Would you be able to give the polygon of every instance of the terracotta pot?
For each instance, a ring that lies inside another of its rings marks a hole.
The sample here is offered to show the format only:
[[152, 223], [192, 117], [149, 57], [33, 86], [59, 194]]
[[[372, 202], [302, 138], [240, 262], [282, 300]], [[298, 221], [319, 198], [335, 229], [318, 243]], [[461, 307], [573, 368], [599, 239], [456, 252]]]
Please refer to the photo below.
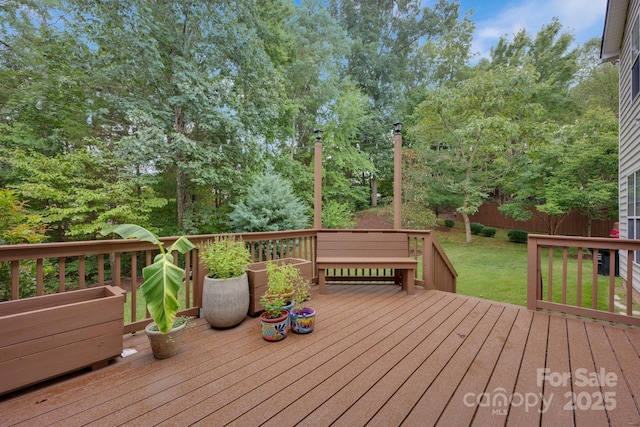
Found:
[[166, 359], [178, 353], [183, 333], [187, 326], [188, 322], [184, 322], [179, 326], [173, 328], [164, 334], [157, 330], [152, 330], [157, 328], [156, 324], [152, 322], [146, 326], [145, 330], [149, 339], [153, 354], [156, 359]]
[[250, 299], [249, 292], [249, 288], [247, 275], [245, 274], [237, 278], [223, 279], [216, 279], [205, 277], [203, 287], [203, 296], [202, 303], [203, 315], [211, 326], [215, 328], [228, 328], [233, 327], [241, 323], [245, 318], [248, 312]]
[[290, 311], [291, 330], [296, 333], [300, 334], [304, 334], [311, 333], [314, 328], [316, 312], [313, 308], [306, 307], [299, 311], [294, 309]]
[[262, 330], [262, 335], [265, 340], [274, 342], [282, 340], [286, 337], [289, 324], [289, 312], [283, 309], [281, 312], [281, 316], [277, 318], [268, 318], [268, 314], [266, 311], [260, 315]]

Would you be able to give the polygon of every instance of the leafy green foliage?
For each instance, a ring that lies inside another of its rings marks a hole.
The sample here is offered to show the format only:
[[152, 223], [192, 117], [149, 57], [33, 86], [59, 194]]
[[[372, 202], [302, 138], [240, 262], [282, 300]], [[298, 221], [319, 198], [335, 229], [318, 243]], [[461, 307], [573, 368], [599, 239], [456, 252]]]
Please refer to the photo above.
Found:
[[562, 32], [562, 26], [557, 18], [553, 18], [552, 22], [545, 26], [533, 37], [524, 30], [520, 30], [510, 42], [503, 36], [495, 47], [491, 49], [491, 62], [493, 67], [499, 67], [507, 65], [511, 67], [532, 67], [536, 74], [536, 83], [541, 84], [533, 95], [536, 102], [542, 105], [554, 120], [563, 123], [569, 122], [577, 116], [578, 108], [573, 98], [569, 96], [569, 90], [577, 72], [579, 51], [573, 47], [574, 36], [567, 32]]
[[479, 234], [480, 234], [486, 237], [494, 237], [496, 233], [497, 229], [493, 227], [484, 227], [480, 230]]
[[278, 175], [271, 171], [267, 171], [263, 174], [257, 176], [253, 184], [249, 189], [246, 198], [237, 204], [230, 216], [233, 229], [238, 232], [248, 232], [271, 231], [304, 229], [308, 223], [306, 207], [300, 199], [294, 195], [289, 183], [285, 181]]
[[[609, 151], [602, 157], [606, 180], [586, 179], [589, 190], [579, 197], [576, 180], [554, 177], [544, 187], [540, 181], [550, 170], [541, 163], [553, 150], [535, 151], [554, 138], [560, 152], [592, 131], [582, 119], [603, 109], [618, 114], [618, 69], [610, 65], [596, 66], [599, 40], [592, 40], [579, 50], [573, 49], [573, 40], [556, 19], [533, 36], [521, 30], [512, 38], [503, 37], [492, 50], [491, 57], [471, 66], [473, 25], [472, 15], [461, 16], [458, 1], [421, 2], [321, 1], [241, 0], [233, 2], [190, 2], [152, 3], [145, 0], [5, 2], [0, 19], [0, 187], [11, 188], [51, 225], [48, 234], [53, 240], [92, 239], [102, 227], [112, 223], [137, 223], [163, 235], [232, 232], [229, 217], [232, 207], [242, 199], [255, 173], [271, 161], [302, 201], [312, 204], [313, 128], [324, 128], [324, 203], [332, 208], [324, 218], [340, 227], [348, 210], [360, 210], [380, 196], [390, 198], [392, 185], [391, 124], [399, 119], [405, 123], [403, 186], [403, 202], [440, 213], [458, 210], [464, 219], [496, 189], [502, 194], [518, 194], [504, 206], [515, 216], [549, 212], [558, 223], [569, 205], [595, 218], [606, 209], [616, 212], [611, 196]], [[611, 135], [601, 127], [597, 131], [609, 144]], [[545, 189], [545, 195], [531, 190], [532, 184]], [[589, 170], [590, 161], [583, 158], [582, 170]]]
[[294, 265], [282, 262], [282, 263], [269, 262], [266, 264], [267, 274], [267, 283], [268, 287], [265, 293], [271, 295], [279, 295], [294, 293], [294, 283], [302, 279], [299, 269]]
[[432, 211], [420, 203], [412, 202], [406, 202], [401, 207], [402, 225], [404, 229], [429, 230], [436, 226], [437, 222], [437, 217]]
[[322, 224], [324, 228], [335, 229], [343, 228], [344, 229], [353, 227], [355, 223], [353, 218], [354, 212], [348, 204], [344, 203], [339, 203], [330, 199], [328, 202], [323, 203], [322, 212]]
[[507, 234], [509, 241], [517, 243], [527, 243], [528, 239], [528, 232], [520, 230], [514, 230], [509, 230]]
[[471, 233], [476, 235], [480, 233], [484, 227], [484, 225], [479, 223], [471, 223], [470, 226]]
[[251, 255], [244, 242], [240, 239], [233, 237], [223, 237], [207, 242], [200, 247], [199, 256], [204, 265], [208, 270], [208, 277], [219, 279], [225, 279], [239, 277], [246, 273], [246, 269], [251, 262]]
[[535, 74], [528, 68], [502, 67], [485, 71], [478, 71], [471, 77], [452, 87], [437, 87], [430, 90], [426, 98], [415, 111], [415, 124], [409, 131], [420, 144], [416, 148], [425, 151], [424, 157], [430, 164], [433, 178], [439, 181], [446, 190], [461, 196], [461, 204], [456, 208], [464, 219], [467, 238], [470, 243], [469, 215], [474, 213], [495, 187], [499, 178], [506, 174], [523, 151], [545, 135], [546, 126], [538, 121], [542, 110], [532, 97], [536, 89]]
[[268, 317], [273, 319], [278, 318], [282, 316], [281, 312], [286, 304], [284, 297], [275, 295], [262, 295], [260, 298], [260, 304], [264, 307]]
[[56, 235], [56, 240], [62, 240], [66, 238], [94, 238], [99, 230], [111, 223], [138, 222], [147, 225], [147, 216], [151, 210], [166, 204], [166, 199], [158, 198], [149, 186], [152, 181], [149, 176], [141, 176], [131, 173], [123, 159], [116, 158], [106, 145], [96, 142], [92, 147], [50, 157], [33, 151], [29, 152], [0, 150], [0, 158], [10, 164], [24, 176], [23, 181], [15, 186], [17, 191], [24, 197], [30, 199], [34, 205], [47, 208], [42, 210], [43, 219], [63, 235]]
[[[29, 205], [24, 201], [19, 200], [15, 192], [7, 189], [0, 189], [0, 244], [37, 243], [45, 240], [46, 223], [44, 223], [40, 215], [30, 214], [27, 209]], [[18, 288], [19, 298], [34, 296], [36, 292], [36, 262], [28, 260], [21, 262], [19, 267]], [[10, 300], [12, 296], [11, 285], [11, 262], [0, 262], [0, 301]], [[49, 262], [45, 260], [44, 265], [44, 270], [45, 279], [50, 271]]]
[[450, 228], [454, 227], [455, 223], [455, 221], [451, 219], [445, 219], [444, 224], [446, 227]]
[[605, 212], [615, 214], [618, 210], [618, 162], [617, 119], [613, 112], [602, 109], [588, 110], [585, 116], [559, 131], [555, 140], [549, 143], [530, 148], [522, 160], [521, 172], [504, 183], [505, 191], [514, 195], [499, 210], [521, 221], [536, 215], [546, 221], [549, 234], [556, 234], [556, 229], [572, 210], [579, 210], [592, 219], [603, 219]]
[[156, 255], [152, 264], [144, 267], [142, 271], [144, 280], [141, 290], [151, 317], [157, 325], [160, 332], [166, 333], [172, 328], [179, 306], [177, 295], [185, 276], [185, 270], [173, 263], [173, 252], [177, 250], [180, 254], [184, 254], [196, 248], [186, 237], [182, 236], [166, 249], [163, 244], [155, 234], [135, 224], [123, 224], [106, 227], [100, 233], [106, 235], [114, 233], [125, 239], [134, 238], [154, 244], [158, 246], [160, 253]]

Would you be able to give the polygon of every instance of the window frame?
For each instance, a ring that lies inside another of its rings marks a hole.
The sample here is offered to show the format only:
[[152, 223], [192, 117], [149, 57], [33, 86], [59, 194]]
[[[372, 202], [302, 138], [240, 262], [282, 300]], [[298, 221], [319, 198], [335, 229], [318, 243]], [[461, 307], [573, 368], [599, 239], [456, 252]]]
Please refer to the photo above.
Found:
[[[640, 169], [627, 176], [627, 238], [630, 239], [640, 240]], [[633, 258], [633, 262], [640, 265], [640, 251], [634, 251]]]

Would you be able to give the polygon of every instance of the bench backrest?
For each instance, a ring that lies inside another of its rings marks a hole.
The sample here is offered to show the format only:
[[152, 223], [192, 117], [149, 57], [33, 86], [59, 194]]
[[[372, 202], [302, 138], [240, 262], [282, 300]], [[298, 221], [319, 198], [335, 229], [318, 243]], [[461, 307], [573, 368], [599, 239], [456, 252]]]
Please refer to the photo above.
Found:
[[344, 232], [319, 232], [317, 236], [317, 257], [409, 257], [409, 248], [408, 237], [406, 233], [360, 232]]

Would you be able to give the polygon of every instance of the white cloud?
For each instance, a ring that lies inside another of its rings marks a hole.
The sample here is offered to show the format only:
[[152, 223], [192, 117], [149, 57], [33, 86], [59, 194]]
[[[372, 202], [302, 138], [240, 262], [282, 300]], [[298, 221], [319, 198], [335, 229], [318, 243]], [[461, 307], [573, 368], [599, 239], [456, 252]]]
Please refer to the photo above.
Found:
[[[518, 5], [495, 11], [495, 15], [488, 19], [476, 20], [476, 31], [474, 35], [473, 51], [478, 52], [486, 58], [489, 54], [490, 48], [496, 44], [500, 36], [505, 35], [511, 37], [524, 27], [531, 35], [537, 34], [543, 25], [549, 24], [553, 17], [557, 17], [563, 27], [563, 31], [572, 33], [576, 38], [576, 42], [583, 43], [591, 38], [601, 36], [606, 6], [606, 0], [524, 0]], [[483, 7], [479, 1], [476, 10]]]

